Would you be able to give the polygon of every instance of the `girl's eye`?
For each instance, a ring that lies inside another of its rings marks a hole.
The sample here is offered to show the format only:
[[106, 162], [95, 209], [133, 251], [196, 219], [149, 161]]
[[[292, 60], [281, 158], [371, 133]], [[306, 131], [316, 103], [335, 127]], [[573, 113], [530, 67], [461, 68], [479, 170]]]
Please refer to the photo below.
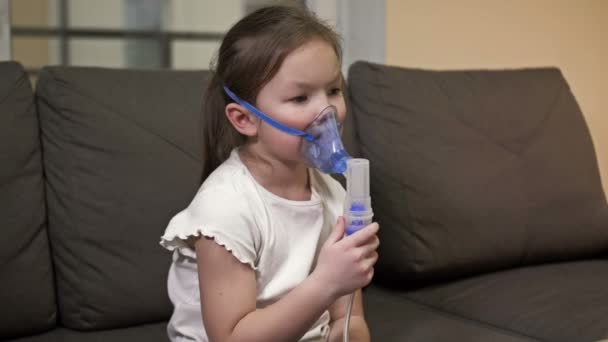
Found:
[[340, 94], [341, 90], [340, 88], [334, 88], [330, 90], [329, 94], [330, 96], [334, 96]]
[[299, 96], [294, 97], [290, 100], [293, 102], [300, 103], [305, 103], [308, 98], [308, 97], [304, 95], [301, 95]]

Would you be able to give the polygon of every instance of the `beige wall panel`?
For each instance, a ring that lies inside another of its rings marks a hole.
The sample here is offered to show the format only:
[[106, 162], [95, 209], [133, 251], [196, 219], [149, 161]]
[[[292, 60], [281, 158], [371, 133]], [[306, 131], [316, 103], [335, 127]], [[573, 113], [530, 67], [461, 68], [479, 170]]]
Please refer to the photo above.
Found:
[[602, 0], [457, 0], [386, 0], [386, 63], [393, 65], [437, 69], [494, 68], [513, 68], [537, 66], [556, 66], [561, 69], [569, 83], [584, 113], [594, 141], [603, 181], [604, 191], [608, 193], [608, 1]]

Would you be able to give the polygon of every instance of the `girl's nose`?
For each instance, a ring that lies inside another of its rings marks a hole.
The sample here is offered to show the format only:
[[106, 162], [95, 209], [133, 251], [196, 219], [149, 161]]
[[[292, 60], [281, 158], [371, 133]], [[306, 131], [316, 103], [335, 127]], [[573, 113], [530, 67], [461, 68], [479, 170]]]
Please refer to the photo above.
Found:
[[316, 106], [318, 113], [319, 113], [329, 106], [332, 105], [336, 107], [338, 106], [338, 103], [336, 103], [336, 100], [324, 92], [323, 95], [319, 97], [319, 102]]

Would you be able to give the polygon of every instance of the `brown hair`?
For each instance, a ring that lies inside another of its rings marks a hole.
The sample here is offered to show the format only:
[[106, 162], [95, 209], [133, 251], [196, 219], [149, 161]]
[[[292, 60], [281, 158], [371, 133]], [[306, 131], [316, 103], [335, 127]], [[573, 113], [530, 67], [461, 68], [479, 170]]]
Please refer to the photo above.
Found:
[[235, 24], [226, 34], [222, 42], [215, 62], [211, 69], [213, 73], [206, 93], [204, 105], [204, 121], [205, 149], [203, 179], [207, 178], [211, 172], [227, 159], [232, 149], [245, 143], [246, 138], [236, 131], [225, 116], [225, 107], [231, 100], [223, 91], [224, 84], [242, 99], [255, 105], [255, 100], [262, 87], [271, 80], [278, 71], [283, 61], [290, 52], [314, 38], [322, 39], [334, 48], [340, 62], [342, 54], [339, 35], [307, 9], [287, 6], [273, 6], [260, 9], [246, 16]]

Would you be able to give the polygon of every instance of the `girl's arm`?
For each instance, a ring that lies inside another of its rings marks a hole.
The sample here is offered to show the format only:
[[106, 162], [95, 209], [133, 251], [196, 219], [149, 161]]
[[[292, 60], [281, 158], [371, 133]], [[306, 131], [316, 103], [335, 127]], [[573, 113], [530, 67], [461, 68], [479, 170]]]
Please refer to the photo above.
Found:
[[342, 218], [321, 249], [316, 267], [312, 274], [299, 285], [276, 302], [262, 309], [256, 309], [256, 282], [255, 271], [249, 266], [238, 261], [231, 253], [211, 239], [202, 237], [197, 239], [195, 243], [197, 258], [203, 322], [210, 341], [246, 341], [250, 342], [261, 341], [293, 342], [298, 340], [307, 332], [326, 309], [342, 296], [368, 284], [373, 276], [373, 266], [377, 258], [377, 224], [371, 224], [355, 234], [344, 238], [344, 222]]
[[277, 302], [263, 309], [256, 310], [256, 283], [255, 272], [249, 265], [241, 263], [231, 253], [211, 239], [202, 237], [195, 242], [197, 257], [203, 319], [205, 328], [210, 341], [298, 341], [309, 329], [334, 300], [317, 279], [311, 276]]
[[[349, 339], [352, 342], [368, 342], [371, 340], [368, 327], [364, 317], [364, 313], [362, 299], [362, 292], [360, 289], [355, 292], [355, 296], [350, 320]], [[344, 326], [346, 318], [348, 303], [350, 299], [350, 294], [339, 298], [329, 309], [330, 315], [331, 317], [329, 342], [341, 342], [343, 339]]]

